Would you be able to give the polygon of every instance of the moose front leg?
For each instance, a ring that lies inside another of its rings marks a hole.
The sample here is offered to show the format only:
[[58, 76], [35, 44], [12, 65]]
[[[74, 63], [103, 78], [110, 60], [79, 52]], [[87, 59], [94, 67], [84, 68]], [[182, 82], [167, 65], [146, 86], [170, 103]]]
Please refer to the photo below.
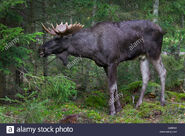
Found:
[[109, 96], [110, 94], [109, 105], [110, 115], [115, 115], [116, 113], [116, 111], [120, 110], [121, 106], [119, 100], [119, 98], [117, 90], [117, 83], [116, 79], [117, 73], [117, 64], [111, 64], [106, 68], [105, 69], [105, 70], [107, 74], [108, 80]]
[[[121, 96], [118, 94], [118, 90], [119, 89], [115, 90], [115, 104], [116, 112], [118, 112], [122, 109], [119, 98]], [[117, 84], [116, 85], [117, 87]]]

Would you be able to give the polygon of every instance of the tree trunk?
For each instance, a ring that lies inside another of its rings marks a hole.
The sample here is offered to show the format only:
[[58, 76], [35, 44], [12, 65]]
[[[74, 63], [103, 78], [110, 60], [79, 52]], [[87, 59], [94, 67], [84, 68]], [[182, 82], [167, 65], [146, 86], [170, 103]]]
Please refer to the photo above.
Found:
[[[43, 61], [43, 75], [46, 77], [48, 74], [47, 59], [47, 57], [45, 58], [44, 56]], [[42, 10], [44, 19], [46, 15], [45, 16], [46, 11], [45, 10], [46, 6], [45, 8], [46, 4], [44, 0], [43, 3]], [[43, 31], [44, 35], [43, 33], [43, 43], [47, 42], [46, 41], [46, 34], [44, 32], [44, 29]]]
[[96, 0], [94, 0], [93, 9], [92, 13], [93, 17], [92, 25], [96, 24], [95, 23], [95, 19], [96, 9], [97, 5], [96, 4]]
[[73, 22], [72, 15], [70, 18], [70, 24], [74, 23]]
[[1, 70], [0, 72], [0, 98], [4, 97], [4, 93], [6, 90], [6, 78], [3, 72]]
[[184, 27], [184, 14], [182, 14], [182, 25], [181, 25], [183, 29]]
[[[29, 17], [30, 21], [29, 23], [30, 23], [29, 27], [30, 25], [30, 33], [34, 33], [35, 31], [35, 26], [34, 17], [35, 19], [34, 11], [34, 7], [36, 3], [34, 5], [34, 1], [32, 0], [30, 2], [30, 12], [29, 10], [30, 14], [29, 12], [30, 16], [30, 19]], [[36, 55], [34, 54], [33, 53], [33, 58], [32, 62], [34, 66], [34, 70], [33, 71], [35, 76], [37, 73], [37, 64], [38, 64], [37, 60], [38, 60]], [[31, 44], [34, 45], [32, 47], [34, 48], [32, 48], [34, 52], [37, 52], [37, 48], [35, 43], [32, 42]]]
[[18, 86], [19, 88], [22, 82], [21, 77], [21, 72], [20, 71], [16, 69], [15, 72], [15, 77], [16, 89], [15, 87], [16, 91]]
[[154, 17], [153, 21], [154, 23], [158, 23], [158, 18], [159, 4], [159, 0], [155, 0], [153, 7], [153, 13]]
[[[177, 52], [175, 54], [175, 58], [178, 59], [179, 59], [180, 55], [181, 43], [182, 45], [183, 39], [183, 35], [182, 37], [183, 33], [182, 35], [183, 32], [180, 32], [179, 42], [177, 46]], [[181, 19], [181, 27], [183, 31], [184, 25], [184, 14], [182, 14]]]
[[[184, 26], [184, 14], [182, 14], [182, 26], [181, 24], [183, 30]], [[183, 86], [185, 89], [185, 76], [184, 78], [184, 82]], [[184, 68], [185, 66], [185, 58], [184, 60]], [[183, 40], [183, 39], [182, 38], [182, 40]], [[185, 45], [184, 44], [184, 46], [185, 46]], [[185, 69], [184, 70], [185, 72]]]
[[[153, 7], [153, 14], [154, 16], [153, 21], [154, 23], [158, 23], [158, 18], [159, 4], [159, 0], [154, 0]], [[154, 79], [155, 75], [155, 70], [151, 70], [151, 81], [154, 81], [155, 77]]]

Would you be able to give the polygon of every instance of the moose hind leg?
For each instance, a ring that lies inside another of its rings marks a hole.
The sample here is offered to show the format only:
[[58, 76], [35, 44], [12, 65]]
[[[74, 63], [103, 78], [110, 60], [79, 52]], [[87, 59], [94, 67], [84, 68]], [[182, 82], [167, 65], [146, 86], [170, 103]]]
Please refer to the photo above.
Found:
[[161, 83], [161, 105], [164, 106], [165, 104], [165, 95], [164, 97], [165, 90], [165, 86], [166, 74], [166, 70], [162, 62], [161, 57], [158, 57], [160, 58], [156, 60], [152, 60], [152, 63], [154, 66], [159, 75]]
[[143, 81], [142, 86], [141, 93], [138, 101], [136, 105], [136, 109], [137, 108], [141, 105], [143, 100], [144, 94], [146, 90], [150, 75], [149, 67], [149, 63], [148, 59], [144, 58], [146, 59], [142, 60], [141, 59], [140, 66], [142, 77], [142, 83]]

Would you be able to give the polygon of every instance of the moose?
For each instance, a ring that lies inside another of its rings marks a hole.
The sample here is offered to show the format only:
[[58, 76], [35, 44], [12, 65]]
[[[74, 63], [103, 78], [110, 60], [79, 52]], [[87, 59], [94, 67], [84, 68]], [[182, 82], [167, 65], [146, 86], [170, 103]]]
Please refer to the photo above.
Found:
[[161, 83], [161, 100], [160, 98], [161, 105], [165, 105], [165, 99], [164, 95], [165, 91], [165, 86], [166, 70], [162, 62], [161, 56], [161, 52], [163, 37], [165, 33], [160, 26], [150, 21], [146, 20], [131, 20], [133, 21], [111, 22], [100, 22], [89, 28], [83, 28], [84, 26], [80, 24], [72, 24], [68, 25], [68, 23], [56, 25], [56, 27], [53, 26], [50, 28], [45, 27], [42, 23], [42, 25], [46, 32], [50, 33], [56, 37], [48, 41], [41, 46], [40, 45], [39, 52], [41, 57], [46, 57], [52, 54], [54, 54], [62, 60], [64, 65], [67, 65], [67, 59], [69, 55], [88, 58], [95, 61], [98, 66], [103, 67], [108, 79], [108, 86], [110, 98], [109, 101], [109, 107], [110, 115], [114, 115], [121, 110], [121, 106], [118, 95], [117, 80], [117, 68], [120, 62], [134, 59], [140, 56], [140, 67], [142, 75], [142, 86], [140, 96], [136, 106], [137, 109], [142, 103], [145, 91], [149, 80], [150, 74], [149, 67], [149, 63], [153, 64], [156, 70], [159, 75]]

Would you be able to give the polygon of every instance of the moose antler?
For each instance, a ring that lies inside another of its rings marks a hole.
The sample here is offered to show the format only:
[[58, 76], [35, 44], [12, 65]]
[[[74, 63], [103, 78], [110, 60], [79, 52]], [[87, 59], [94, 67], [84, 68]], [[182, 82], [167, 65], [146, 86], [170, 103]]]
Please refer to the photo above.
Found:
[[76, 24], [78, 23], [68, 25], [67, 21], [64, 25], [63, 22], [60, 22], [62, 23], [58, 25], [57, 23], [55, 28], [52, 23], [51, 26], [53, 28], [47, 28], [41, 23], [43, 28], [44, 28], [45, 31], [53, 35], [58, 35], [62, 36], [74, 33], [78, 31], [84, 27], [84, 25], [79, 24], [81, 23]]

